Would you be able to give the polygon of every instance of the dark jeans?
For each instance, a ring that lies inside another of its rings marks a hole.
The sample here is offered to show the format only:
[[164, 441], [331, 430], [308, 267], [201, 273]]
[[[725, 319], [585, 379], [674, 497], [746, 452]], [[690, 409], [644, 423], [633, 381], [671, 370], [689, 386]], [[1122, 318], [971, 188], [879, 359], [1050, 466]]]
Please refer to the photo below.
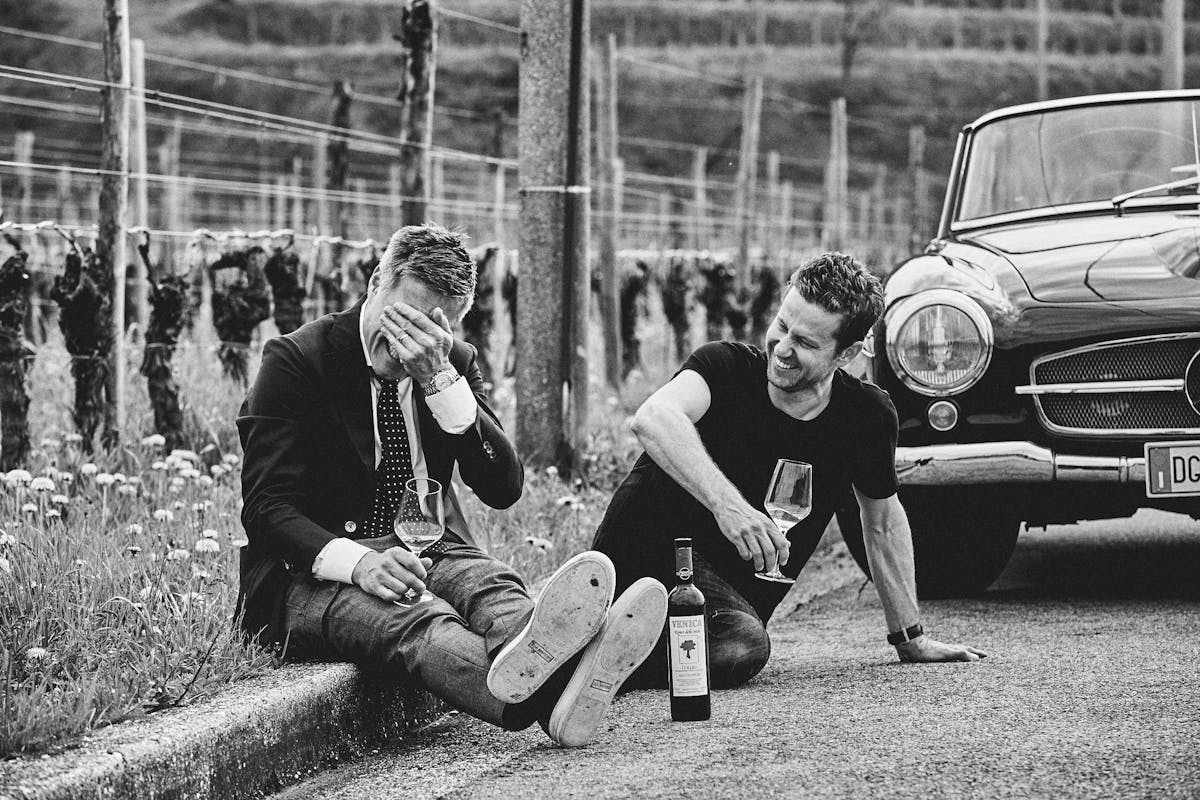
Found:
[[[717, 574], [703, 558], [693, 553], [693, 582], [705, 596], [708, 633], [710, 680], [713, 688], [732, 688], [743, 684], [758, 674], [768, 661], [770, 653], [770, 640], [763, 621], [750, 603], [732, 586]], [[647, 659], [623, 686], [623, 690], [647, 688], [668, 688], [668, 643], [665, 627], [658, 644]]]
[[[534, 604], [519, 576], [512, 569], [477, 548], [447, 539], [437, 547], [445, 551], [435, 555], [425, 583], [435, 599], [405, 607], [377, 598], [352, 585], [318, 580], [310, 576], [295, 578], [287, 594], [285, 619], [290, 657], [352, 661], [377, 670], [394, 669], [398, 675], [408, 675], [450, 705], [490, 723], [503, 726], [506, 704], [494, 697], [485, 683], [493, 655], [525, 626]], [[361, 542], [379, 552], [396, 545], [399, 541], [392, 535]]]

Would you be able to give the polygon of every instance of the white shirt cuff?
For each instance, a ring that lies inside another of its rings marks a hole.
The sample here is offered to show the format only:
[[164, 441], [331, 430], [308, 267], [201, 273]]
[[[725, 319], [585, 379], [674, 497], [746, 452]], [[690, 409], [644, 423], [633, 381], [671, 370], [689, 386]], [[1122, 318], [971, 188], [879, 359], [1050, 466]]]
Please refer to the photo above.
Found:
[[452, 434], [461, 434], [476, 423], [478, 408], [475, 397], [466, 378], [461, 375], [455, 382], [445, 389], [425, 398], [427, 404], [434, 417], [444, 432]]
[[352, 574], [358, 562], [370, 549], [358, 542], [344, 537], [339, 537], [331, 540], [319, 553], [313, 563], [312, 572], [317, 579], [352, 584]]

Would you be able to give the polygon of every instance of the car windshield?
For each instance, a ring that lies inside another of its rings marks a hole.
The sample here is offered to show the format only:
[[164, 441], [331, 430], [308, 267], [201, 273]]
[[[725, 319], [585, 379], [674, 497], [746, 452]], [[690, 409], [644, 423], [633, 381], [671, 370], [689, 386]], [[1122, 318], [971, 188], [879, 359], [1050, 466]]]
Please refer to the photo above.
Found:
[[[965, 220], [1015, 212], [1097, 201], [1108, 201], [1120, 194], [1141, 190], [1197, 174], [1198, 151], [1196, 133], [1200, 125], [1200, 103], [1188, 98], [1063, 108], [1002, 119], [984, 125], [974, 133], [970, 146], [958, 219]], [[1172, 190], [1163, 188], [1146, 196], [1167, 196]], [[1195, 188], [1181, 190], [1194, 195]]]

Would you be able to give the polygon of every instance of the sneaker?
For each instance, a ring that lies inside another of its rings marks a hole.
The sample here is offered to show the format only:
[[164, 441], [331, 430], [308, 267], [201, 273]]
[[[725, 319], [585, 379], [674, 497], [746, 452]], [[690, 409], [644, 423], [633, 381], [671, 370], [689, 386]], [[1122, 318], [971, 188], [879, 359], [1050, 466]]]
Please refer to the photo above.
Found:
[[599, 727], [620, 686], [650, 654], [659, 641], [667, 617], [667, 592], [663, 584], [652, 578], [644, 577], [632, 584], [612, 605], [603, 629], [587, 647], [570, 681], [553, 709], [546, 732], [563, 747], [579, 747], [588, 743]]
[[550, 676], [590, 642], [605, 624], [607, 612], [613, 598], [616, 578], [613, 564], [605, 554], [588, 550], [571, 558], [552, 575], [537, 598], [530, 620], [522, 631], [501, 649], [490, 666], [486, 684], [495, 697], [507, 703], [518, 703], [528, 699]]

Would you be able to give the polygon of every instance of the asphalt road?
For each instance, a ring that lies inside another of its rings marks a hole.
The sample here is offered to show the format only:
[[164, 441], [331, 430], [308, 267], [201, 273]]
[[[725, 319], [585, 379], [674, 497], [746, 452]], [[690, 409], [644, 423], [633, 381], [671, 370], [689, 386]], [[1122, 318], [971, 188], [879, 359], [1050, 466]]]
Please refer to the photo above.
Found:
[[[740, 690], [713, 693], [713, 720], [703, 723], [671, 723], [665, 692], [636, 692], [617, 700], [597, 741], [584, 750], [559, 750], [538, 729], [511, 735], [456, 713], [443, 718], [398, 748], [318, 777], [281, 794], [278, 798], [508, 798], [741, 797], [1200, 798], [1200, 524], [1185, 517], [1145, 511], [1131, 520], [1039, 529], [1023, 534], [1012, 563], [991, 591], [979, 600], [924, 602], [925, 629], [939, 639], [968, 642], [991, 653], [975, 664], [901, 665], [883, 639], [882, 615], [872, 588], [859, 592], [858, 581], [819, 597], [770, 623], [775, 651], [764, 673]], [[836, 585], [854, 574], [845, 564], [816, 577]]]

